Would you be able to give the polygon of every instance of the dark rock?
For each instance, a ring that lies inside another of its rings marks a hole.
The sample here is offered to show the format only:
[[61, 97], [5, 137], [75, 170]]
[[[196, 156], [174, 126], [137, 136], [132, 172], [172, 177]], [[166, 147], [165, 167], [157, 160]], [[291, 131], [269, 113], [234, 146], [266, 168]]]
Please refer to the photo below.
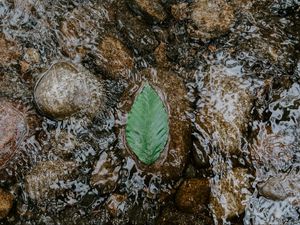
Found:
[[194, 178], [194, 179], [185, 180], [181, 186], [179, 188], [176, 194], [176, 206], [181, 210], [185, 212], [194, 214], [195, 215], [208, 211], [207, 205], [209, 204], [210, 194], [210, 188], [209, 181], [206, 179], [198, 179]]
[[127, 147], [125, 137], [125, 126], [120, 126], [119, 129], [120, 147], [123, 151], [126, 157], [131, 156], [134, 160], [137, 167], [144, 172], [161, 176], [165, 179], [169, 180], [180, 178], [186, 163], [187, 157], [190, 147], [190, 127], [186, 112], [190, 110], [189, 104], [185, 97], [187, 93], [184, 84], [181, 79], [171, 72], [162, 70], [145, 70], [140, 73], [145, 79], [128, 88], [128, 90], [124, 95], [121, 101], [122, 103], [121, 112], [126, 115], [130, 110], [137, 94], [143, 86], [146, 81], [155, 87], [167, 107], [169, 115], [169, 142], [157, 161], [151, 165], [146, 165], [140, 162], [134, 153]]
[[106, 97], [102, 82], [82, 67], [73, 65], [73, 64], [66, 62], [62, 62], [52, 65], [48, 71], [43, 74], [35, 86], [34, 95], [36, 104], [41, 112], [50, 117], [56, 119], [61, 120], [76, 114], [82, 113], [87, 116], [92, 117], [102, 110], [105, 106]]
[[12, 194], [8, 192], [7, 192], [0, 188], [0, 219], [2, 219], [6, 217], [9, 213], [13, 205], [13, 202], [14, 198]]
[[105, 194], [113, 192], [116, 188], [119, 177], [119, 172], [121, 167], [118, 158], [110, 152], [103, 152], [100, 156], [100, 158], [95, 166], [95, 168], [93, 172], [92, 173], [91, 180], [90, 182], [92, 186], [97, 187], [99, 188], [102, 194]]
[[118, 28], [119, 32], [127, 43], [129, 48], [133, 49], [134, 53], [139, 54], [143, 56], [147, 56], [150, 52], [151, 54], [159, 44], [153, 31], [150, 27], [145, 24], [137, 17], [131, 14], [128, 10], [124, 9], [124, 6], [120, 6], [117, 14]]
[[156, 223], [158, 225], [210, 225], [214, 224], [212, 218], [211, 218], [207, 216], [197, 214], [193, 214], [185, 213], [181, 212], [174, 207], [171, 206], [164, 209], [158, 219]]
[[160, 0], [127, 0], [128, 2], [128, 6], [136, 13], [141, 16], [144, 16], [146, 20], [152, 22], [156, 23], [160, 23], [164, 21], [167, 17], [167, 14], [164, 9], [162, 5]]

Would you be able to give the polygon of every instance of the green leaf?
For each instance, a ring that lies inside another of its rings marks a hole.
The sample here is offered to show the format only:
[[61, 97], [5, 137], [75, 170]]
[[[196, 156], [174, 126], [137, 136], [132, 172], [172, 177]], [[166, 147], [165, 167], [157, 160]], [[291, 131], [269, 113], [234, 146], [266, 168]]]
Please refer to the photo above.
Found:
[[168, 114], [166, 108], [157, 92], [147, 83], [146, 83], [141, 93], [137, 96], [129, 113], [126, 128], [126, 139], [129, 146], [131, 150], [135, 153], [139, 160], [148, 165], [154, 163], [159, 157], [161, 153], [164, 149], [166, 145], [168, 139], [169, 133], [169, 127]]

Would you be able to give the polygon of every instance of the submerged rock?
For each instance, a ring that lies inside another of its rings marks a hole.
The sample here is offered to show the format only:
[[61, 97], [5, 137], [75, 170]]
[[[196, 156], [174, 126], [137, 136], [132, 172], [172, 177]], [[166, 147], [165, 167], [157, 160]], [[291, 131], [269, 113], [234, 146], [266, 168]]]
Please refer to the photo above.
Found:
[[247, 199], [251, 196], [249, 189], [251, 188], [250, 179], [250, 175], [248, 174], [246, 169], [239, 168], [235, 168], [232, 173], [228, 174], [220, 180], [214, 180], [211, 187], [212, 189], [212, 193], [210, 197], [210, 202], [212, 210], [215, 215], [217, 220], [220, 221], [234, 217], [239, 215], [243, 213], [245, 209], [247, 203]]
[[117, 14], [118, 28], [119, 32], [127, 43], [128, 47], [134, 51], [132, 52], [145, 56], [149, 57], [149, 54], [153, 52], [158, 45], [159, 44], [154, 33], [151, 28], [150, 28], [137, 17], [133, 15], [121, 6], [120, 6]]
[[128, 1], [128, 5], [133, 11], [139, 15], [144, 16], [146, 20], [152, 22], [156, 23], [160, 23], [164, 21], [166, 19], [167, 15], [162, 5], [160, 0], [126, 0]]
[[99, 188], [102, 194], [106, 194], [112, 192], [116, 189], [118, 180], [119, 179], [120, 163], [116, 156], [112, 154], [114, 153], [108, 152], [103, 152], [100, 157], [100, 158], [95, 166], [95, 168], [93, 172], [92, 173], [91, 180], [90, 182], [92, 186], [97, 187]]
[[265, 181], [258, 184], [258, 189], [260, 194], [265, 197], [276, 201], [280, 201], [284, 200], [288, 198], [294, 198], [296, 202], [295, 203], [299, 205], [300, 205], [299, 197], [300, 197], [300, 173], [295, 170], [288, 173], [281, 173], [276, 175], [269, 178]]
[[28, 132], [28, 125], [25, 114], [17, 108], [10, 102], [0, 98], [0, 169], [5, 166], [6, 162], [10, 160], [13, 156], [18, 148], [19, 148]]
[[97, 58], [96, 62], [102, 70], [114, 78], [124, 77], [128, 77], [128, 73], [132, 70], [134, 65], [134, 61], [129, 50], [124, 45], [121, 41], [114, 37], [106, 36], [100, 43], [98, 47], [100, 57]]
[[172, 5], [171, 12], [174, 18], [179, 21], [182, 20], [188, 20], [187, 30], [190, 36], [194, 38], [199, 38], [205, 40], [216, 38], [227, 33], [230, 29], [233, 24], [235, 19], [234, 10], [225, 0], [195, 0], [191, 3], [180, 3]]
[[[213, 149], [218, 149], [222, 152], [228, 154], [240, 154], [242, 150], [242, 144], [243, 134], [246, 130], [251, 115], [250, 115], [253, 104], [254, 97], [248, 89], [249, 88], [248, 84], [244, 83], [244, 80], [238, 77], [226, 75], [223, 71], [215, 68], [216, 70], [211, 70], [210, 75], [204, 78], [198, 93], [200, 98], [197, 103], [197, 107], [195, 121], [195, 131], [194, 154], [200, 167], [204, 166], [208, 164], [208, 156]], [[217, 75], [213, 73], [219, 73]]]
[[207, 207], [209, 203], [210, 193], [210, 188], [209, 181], [206, 179], [198, 179], [194, 178], [194, 179], [185, 180], [181, 186], [180, 185], [179, 189], [176, 194], [176, 206], [181, 210], [185, 212], [194, 214], [195, 215], [202, 213], [207, 210], [208, 211]]
[[119, 137], [120, 141], [119, 146], [123, 151], [125, 157], [129, 157], [133, 158], [136, 164], [137, 168], [146, 173], [159, 175], [164, 179], [170, 180], [180, 178], [186, 163], [187, 157], [190, 147], [190, 127], [186, 113], [190, 108], [189, 104], [185, 97], [187, 93], [184, 84], [181, 79], [171, 72], [162, 70], [154, 71], [156, 70], [145, 70], [140, 74], [145, 78], [140, 82], [136, 82], [136, 85], [130, 87], [121, 100], [122, 104], [121, 110], [125, 117], [129, 113], [136, 98], [143, 89], [145, 84], [147, 83], [154, 88], [160, 97], [166, 108], [168, 116], [169, 126], [168, 138], [167, 143], [155, 162], [147, 165], [140, 161], [137, 156], [128, 145], [126, 138], [125, 126], [122, 126], [124, 121], [120, 118], [122, 124], [119, 128]]
[[13, 202], [14, 198], [12, 194], [8, 192], [7, 192], [0, 188], [0, 219], [2, 219], [6, 217], [9, 213], [13, 205]]
[[47, 72], [45, 72], [35, 86], [34, 95], [36, 104], [41, 112], [50, 117], [56, 119], [61, 120], [76, 114], [83, 114], [92, 117], [103, 110], [106, 99], [104, 87], [101, 81], [88, 71], [80, 66], [76, 66], [73, 64], [66, 62], [60, 62], [51, 66]]
[[73, 162], [69, 161], [63, 161], [57, 160], [55, 161], [47, 161], [38, 163], [25, 177], [25, 189], [31, 199], [41, 203], [45, 200], [55, 198], [58, 196], [63, 194], [65, 190], [70, 188], [67, 182], [75, 178], [76, 174], [76, 170], [77, 166]]

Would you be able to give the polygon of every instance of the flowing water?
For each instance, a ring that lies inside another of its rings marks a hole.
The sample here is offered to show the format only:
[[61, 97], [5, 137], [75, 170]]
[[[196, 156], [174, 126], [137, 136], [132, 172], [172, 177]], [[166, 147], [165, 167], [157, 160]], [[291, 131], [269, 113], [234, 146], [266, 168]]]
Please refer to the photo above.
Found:
[[[0, 162], [0, 188], [13, 194], [14, 198], [12, 209], [6, 217], [0, 220], [0, 224], [32, 225], [53, 224], [111, 224], [115, 225], [138, 224], [248, 224], [300, 224], [300, 73], [300, 2], [296, 0], [232, 0], [227, 2], [234, 8], [234, 22], [228, 31], [216, 37], [203, 40], [188, 36], [187, 21], [176, 22], [171, 12], [171, 6], [179, 3], [188, 4], [193, 1], [176, 0], [162, 1], [167, 16], [163, 23], [150, 23], [142, 15], [137, 15], [121, 0], [0, 0], [0, 99], [9, 100], [28, 122], [27, 133], [25, 140], [16, 140], [21, 146], [9, 146], [17, 152], [6, 163]], [[183, 80], [186, 90], [185, 100], [190, 104], [185, 113], [192, 128], [191, 134], [186, 138], [190, 140], [187, 161], [181, 176], [168, 182], [154, 172], [144, 172], [137, 168], [134, 158], [123, 156], [117, 127], [125, 123], [122, 113], [124, 93], [137, 91], [141, 76], [139, 72], [151, 67], [153, 79], [160, 76], [159, 68], [165, 59], [159, 60], [154, 52], [159, 43], [167, 43], [166, 56], [169, 62], [166, 67], [177, 78]], [[38, 80], [55, 62], [65, 61], [80, 65], [103, 81], [107, 101], [104, 107], [91, 121], [85, 117], [73, 117], [63, 120], [57, 120], [44, 116], [35, 103], [33, 93]], [[133, 56], [134, 65], [126, 78], [116, 79], [100, 68], [98, 61], [102, 54], [99, 43], [106, 36], [115, 36], [125, 44]], [[205, 203], [207, 208], [200, 213], [183, 211], [177, 199], [180, 185], [190, 179], [208, 179], [212, 194], [228, 212], [220, 216], [212, 201]], [[92, 175], [97, 168], [104, 173], [100, 178], [100, 186], [94, 185]], [[250, 185], [240, 188], [231, 188], [239, 185], [241, 179], [247, 179]], [[55, 176], [56, 171], [65, 171], [64, 176]], [[222, 184], [224, 179], [232, 184]], [[18, 123], [16, 118], [10, 123]], [[248, 197], [241, 199], [240, 194]], [[107, 163], [109, 168], [102, 168]], [[137, 17], [139, 22], [133, 22]]]

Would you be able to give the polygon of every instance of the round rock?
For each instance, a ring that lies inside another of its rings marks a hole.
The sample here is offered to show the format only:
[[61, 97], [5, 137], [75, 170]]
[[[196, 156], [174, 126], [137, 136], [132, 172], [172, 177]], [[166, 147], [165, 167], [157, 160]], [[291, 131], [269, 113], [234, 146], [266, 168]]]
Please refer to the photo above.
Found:
[[41, 112], [47, 116], [58, 120], [62, 120], [79, 113], [82, 113], [91, 117], [104, 108], [105, 104], [105, 91], [102, 82], [93, 75], [83, 68], [67, 62], [60, 62], [51, 66], [49, 70], [42, 75], [35, 87], [34, 96], [36, 104]]

